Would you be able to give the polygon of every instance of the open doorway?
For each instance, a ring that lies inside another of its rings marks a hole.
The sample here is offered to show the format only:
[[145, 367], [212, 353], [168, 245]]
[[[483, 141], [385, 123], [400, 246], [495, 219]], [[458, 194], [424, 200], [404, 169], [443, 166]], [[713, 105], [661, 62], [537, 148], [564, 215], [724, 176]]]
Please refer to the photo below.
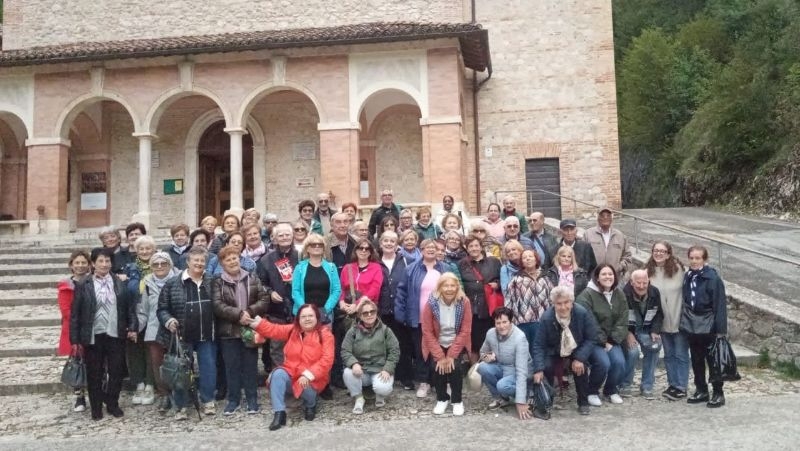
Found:
[[[225, 125], [224, 120], [210, 126], [204, 133], [200, 140], [198, 151], [199, 155], [198, 174], [199, 190], [198, 205], [200, 218], [210, 215], [220, 219], [223, 213], [230, 208], [230, 135], [224, 131]], [[243, 185], [244, 209], [254, 207], [253, 172], [253, 144], [252, 139], [249, 134], [243, 136]]]

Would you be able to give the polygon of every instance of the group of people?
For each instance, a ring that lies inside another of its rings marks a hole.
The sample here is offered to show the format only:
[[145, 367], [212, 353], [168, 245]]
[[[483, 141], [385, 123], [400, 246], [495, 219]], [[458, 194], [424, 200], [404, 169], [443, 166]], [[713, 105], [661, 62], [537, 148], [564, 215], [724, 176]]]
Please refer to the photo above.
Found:
[[[332, 399], [332, 387], [348, 390], [354, 401], [352, 414], [363, 414], [370, 399], [376, 409], [385, 405], [396, 384], [424, 399], [435, 389], [434, 414], [464, 415], [463, 380], [471, 365], [492, 396], [491, 409], [515, 404], [518, 418], [549, 418], [549, 413], [528, 408], [529, 388], [538, 382], [560, 387], [572, 373], [581, 415], [604, 402], [619, 404], [633, 392], [635, 367], [643, 354], [640, 396], [655, 399], [654, 371], [663, 346], [668, 385], [661, 395], [673, 401], [687, 397], [690, 354], [696, 392], [687, 401], [715, 407], [725, 405], [722, 382], [705, 379], [710, 344], [727, 330], [725, 288], [700, 245], [688, 249], [688, 271], [667, 242], [657, 241], [644, 268], [634, 270], [624, 233], [612, 227], [612, 211], [599, 211], [597, 224], [578, 238], [576, 221], [562, 219], [560, 237], [545, 230], [543, 214], [536, 212], [527, 217], [516, 211], [513, 197], [489, 205], [485, 217], [469, 220], [464, 212], [455, 209], [453, 196], [446, 196], [436, 217], [427, 206], [412, 212], [394, 203], [392, 192], [386, 189], [368, 221], [360, 221], [356, 204], [344, 204], [341, 211], [333, 210], [328, 193], [299, 203], [297, 220], [280, 222], [276, 215], [249, 209], [241, 216], [226, 214], [218, 231], [215, 217], [205, 217], [194, 231], [182, 223], [171, 228], [172, 243], [159, 250], [143, 224], [133, 223], [124, 229], [128, 247], [123, 247], [117, 229], [102, 230], [98, 249], [74, 252], [68, 262], [73, 276], [59, 283], [59, 301], [64, 319], [60, 352], [84, 357], [87, 369], [87, 391], [93, 420], [103, 418], [103, 407], [116, 418], [123, 415], [118, 398], [126, 373], [136, 387], [132, 404], [155, 404], [163, 414], [174, 408], [176, 420], [186, 420], [189, 397], [185, 389], [168, 390], [158, 374], [166, 353], [176, 353], [176, 341], [198, 362], [198, 396], [205, 415], [217, 414], [216, 400], [226, 400], [222, 415], [260, 412], [257, 392], [259, 351], [268, 377], [274, 431], [286, 424], [286, 394], [302, 400], [304, 419], [314, 420], [319, 398]], [[75, 411], [86, 409], [84, 391], [76, 391]]]

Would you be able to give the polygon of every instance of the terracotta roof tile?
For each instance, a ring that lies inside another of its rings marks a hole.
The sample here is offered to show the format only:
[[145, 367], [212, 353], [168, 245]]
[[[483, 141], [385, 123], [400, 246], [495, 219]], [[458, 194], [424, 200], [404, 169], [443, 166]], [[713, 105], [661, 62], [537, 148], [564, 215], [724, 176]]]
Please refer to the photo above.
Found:
[[23, 66], [41, 64], [63, 63], [192, 54], [230, 52], [252, 50], [326, 46], [336, 45], [407, 41], [443, 38], [459, 38], [466, 67], [481, 71], [490, 66], [488, 34], [479, 24], [445, 23], [376, 22], [332, 27], [258, 31], [207, 35], [125, 40], [101, 42], [86, 42], [0, 51], [0, 66]]

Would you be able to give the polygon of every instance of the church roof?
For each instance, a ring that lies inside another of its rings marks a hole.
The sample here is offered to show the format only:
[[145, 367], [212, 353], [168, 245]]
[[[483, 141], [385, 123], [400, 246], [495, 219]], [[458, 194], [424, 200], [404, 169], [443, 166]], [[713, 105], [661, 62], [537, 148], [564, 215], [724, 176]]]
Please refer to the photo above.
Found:
[[481, 71], [491, 66], [488, 42], [488, 33], [480, 24], [452, 23], [375, 22], [331, 27], [257, 31], [233, 33], [95, 42], [83, 42], [0, 51], [0, 67], [96, 61], [164, 56], [232, 52], [271, 49], [313, 47], [422, 40], [442, 38], [458, 38], [466, 67]]

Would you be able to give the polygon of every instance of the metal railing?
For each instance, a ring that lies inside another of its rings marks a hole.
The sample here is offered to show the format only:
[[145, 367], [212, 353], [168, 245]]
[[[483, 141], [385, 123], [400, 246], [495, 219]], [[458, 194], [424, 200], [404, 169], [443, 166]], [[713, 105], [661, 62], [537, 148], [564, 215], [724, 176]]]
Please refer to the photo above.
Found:
[[634, 245], [638, 253], [642, 252], [640, 248], [640, 243], [641, 223], [649, 224], [714, 243], [716, 249], [718, 266], [717, 268], [721, 276], [723, 269], [723, 246], [725, 246], [755, 255], [795, 266], [800, 268], [800, 262], [795, 260], [769, 254], [734, 243], [723, 240], [682, 228], [643, 218], [642, 217], [604, 206], [594, 204], [557, 193], [539, 189], [533, 189], [529, 190], [505, 191], [496, 191], [493, 195], [494, 202], [509, 194], [514, 194], [525, 193], [528, 200], [528, 193], [536, 192], [558, 197], [563, 200], [567, 200], [573, 203], [573, 213], [577, 215], [578, 210], [577, 205], [579, 204], [591, 207], [595, 210], [604, 209], [610, 210], [613, 214], [633, 219], [633, 235]]

